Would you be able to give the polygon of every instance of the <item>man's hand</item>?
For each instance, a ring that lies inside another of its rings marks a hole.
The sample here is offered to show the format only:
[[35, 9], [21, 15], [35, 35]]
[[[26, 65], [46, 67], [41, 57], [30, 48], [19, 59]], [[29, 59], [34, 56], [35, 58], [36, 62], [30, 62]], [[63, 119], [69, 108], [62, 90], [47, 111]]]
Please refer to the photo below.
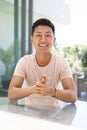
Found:
[[36, 85], [35, 89], [37, 93], [43, 96], [48, 96], [46, 95], [55, 96], [55, 89], [51, 87], [49, 87], [45, 84], [51, 79], [45, 75], [42, 75], [42, 76], [39, 82], [36, 83]]
[[40, 82], [45, 84], [46, 83], [50, 80], [50, 77], [45, 76], [47, 75], [42, 75], [41, 80], [40, 78]]

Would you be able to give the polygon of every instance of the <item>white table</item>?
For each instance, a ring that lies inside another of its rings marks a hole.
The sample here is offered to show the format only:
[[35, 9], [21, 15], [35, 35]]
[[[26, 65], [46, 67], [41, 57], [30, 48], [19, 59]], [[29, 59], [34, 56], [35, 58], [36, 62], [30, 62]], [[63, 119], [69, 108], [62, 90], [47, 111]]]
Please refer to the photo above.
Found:
[[[0, 129], [5, 130], [8, 128], [10, 130], [17, 130], [15, 129], [22, 130], [28, 129], [32, 130], [36, 130], [36, 128], [39, 130], [56, 130], [60, 129], [69, 130], [76, 130], [80, 129], [87, 130], [87, 102], [79, 101], [78, 100], [75, 104], [71, 104], [63, 102], [57, 100], [57, 104], [52, 106], [52, 104], [50, 105], [37, 105], [35, 104], [31, 105], [25, 104], [24, 100], [22, 103], [20, 100], [17, 102], [9, 103], [2, 105], [0, 105]], [[40, 99], [42, 100], [41, 97]], [[54, 100], [53, 98], [52, 100]]]

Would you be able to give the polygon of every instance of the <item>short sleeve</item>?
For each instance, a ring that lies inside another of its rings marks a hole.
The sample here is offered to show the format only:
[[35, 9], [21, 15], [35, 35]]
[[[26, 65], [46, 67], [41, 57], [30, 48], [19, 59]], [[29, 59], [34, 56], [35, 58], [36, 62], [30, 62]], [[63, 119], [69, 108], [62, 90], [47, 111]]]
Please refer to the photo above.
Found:
[[72, 78], [72, 73], [71, 68], [67, 60], [66, 59], [62, 59], [61, 62], [60, 66], [61, 64], [60, 69], [60, 79], [63, 80], [65, 78]]
[[25, 59], [23, 56], [21, 59], [20, 58], [15, 68], [14, 74], [12, 75], [22, 76], [20, 77], [25, 77], [25, 68], [26, 64]]

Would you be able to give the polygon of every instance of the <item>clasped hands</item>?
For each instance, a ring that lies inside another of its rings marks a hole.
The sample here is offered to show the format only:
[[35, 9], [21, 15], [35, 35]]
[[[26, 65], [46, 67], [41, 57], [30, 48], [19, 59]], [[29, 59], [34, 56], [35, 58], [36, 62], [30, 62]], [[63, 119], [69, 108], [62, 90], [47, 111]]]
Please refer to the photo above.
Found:
[[45, 96], [49, 95], [54, 97], [55, 95], [55, 88], [51, 87], [49, 87], [45, 84], [51, 79], [45, 75], [42, 75], [42, 76], [39, 82], [35, 82], [37, 83], [32, 87], [34, 87], [34, 91], [36, 91], [33, 93], [36, 93], [42, 96]]

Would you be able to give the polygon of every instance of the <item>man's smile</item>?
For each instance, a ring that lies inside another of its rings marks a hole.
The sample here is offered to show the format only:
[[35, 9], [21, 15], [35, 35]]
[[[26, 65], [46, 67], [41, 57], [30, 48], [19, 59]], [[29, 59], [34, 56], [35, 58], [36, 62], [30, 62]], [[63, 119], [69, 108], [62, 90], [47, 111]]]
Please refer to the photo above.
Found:
[[46, 44], [41, 44], [43, 43], [39, 44], [40, 47], [45, 47], [49, 45], [45, 43]]

